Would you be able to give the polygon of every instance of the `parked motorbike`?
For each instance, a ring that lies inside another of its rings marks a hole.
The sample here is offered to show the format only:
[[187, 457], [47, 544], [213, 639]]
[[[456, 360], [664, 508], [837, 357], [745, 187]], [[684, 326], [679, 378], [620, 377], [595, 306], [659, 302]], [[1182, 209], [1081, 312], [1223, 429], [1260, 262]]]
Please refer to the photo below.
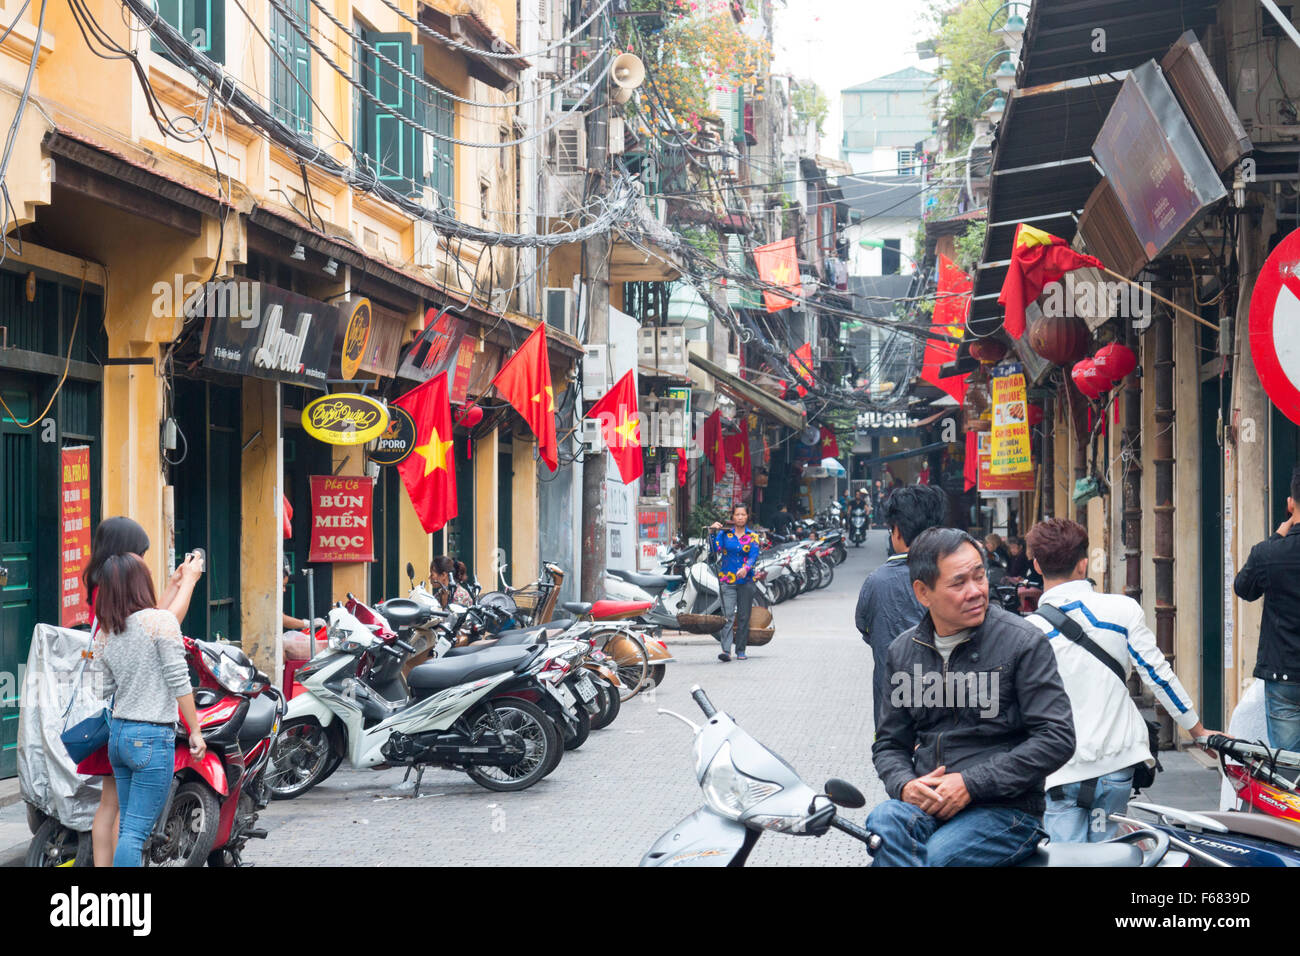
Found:
[[1112, 814], [1110, 818], [1129, 831], [1139, 828], [1155, 829], [1168, 839], [1172, 848], [1170, 865], [1191, 867], [1300, 866], [1300, 827], [1286, 820], [1260, 813], [1205, 811], [1192, 812], [1145, 802], [1131, 802], [1128, 808], [1155, 817], [1154, 823], [1126, 814]]
[[[553, 692], [537, 678], [547, 662], [543, 643], [507, 644], [420, 664], [402, 679], [401, 661], [416, 649], [384, 623], [365, 624], [342, 606], [329, 611], [328, 648], [297, 672], [304, 691], [293, 699], [275, 744], [268, 781], [275, 799], [290, 799], [302, 795], [330, 775], [345, 758], [355, 769], [387, 763], [412, 767], [417, 773], [416, 796], [425, 767], [436, 766], [463, 771], [478, 784], [493, 791], [518, 791], [533, 785], [557, 767], [563, 752], [560, 731], [545, 707]], [[387, 624], [404, 630], [448, 614], [406, 600], [385, 602]]]
[[[882, 845], [880, 836], [848, 820], [836, 808], [855, 809], [865, 806], [864, 795], [849, 783], [832, 777], [819, 792], [804, 782], [787, 762], [740, 728], [731, 717], [716, 710], [698, 684], [690, 692], [707, 721], [701, 726], [673, 711], [659, 710], [686, 723], [694, 731], [695, 774], [706, 803], [661, 836], [641, 860], [640, 866], [743, 866], [764, 831], [819, 838], [834, 829], [856, 838], [873, 854]], [[1024, 866], [1156, 866], [1169, 848], [1169, 837], [1153, 828], [1143, 828], [1110, 842], [1095, 844], [1043, 844]], [[1140, 843], [1151, 843], [1150, 849], [1141, 849]]]

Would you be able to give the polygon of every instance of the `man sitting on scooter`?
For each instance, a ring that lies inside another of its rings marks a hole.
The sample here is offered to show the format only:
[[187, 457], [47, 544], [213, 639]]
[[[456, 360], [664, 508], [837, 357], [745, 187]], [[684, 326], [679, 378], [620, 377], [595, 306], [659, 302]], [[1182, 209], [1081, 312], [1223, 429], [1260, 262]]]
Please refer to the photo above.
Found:
[[916, 598], [926, 610], [921, 622], [890, 645], [886, 659], [892, 692], [872, 749], [874, 765], [891, 799], [874, 808], [866, 826], [883, 838], [874, 866], [1012, 865], [1030, 856], [1044, 836], [1044, 780], [1068, 760], [1076, 747], [1072, 711], [1051, 648], [1034, 624], [989, 603], [986, 557], [978, 542], [967, 533], [953, 528], [933, 528], [919, 535], [908, 551], [909, 574]]

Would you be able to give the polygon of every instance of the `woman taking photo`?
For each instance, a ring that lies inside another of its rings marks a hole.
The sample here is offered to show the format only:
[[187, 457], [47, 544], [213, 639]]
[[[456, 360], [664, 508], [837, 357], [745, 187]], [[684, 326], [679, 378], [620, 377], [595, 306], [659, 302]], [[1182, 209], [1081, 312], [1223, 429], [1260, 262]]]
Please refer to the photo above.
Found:
[[472, 605], [473, 601], [467, 589], [458, 582], [463, 573], [464, 565], [445, 555], [434, 557], [430, 567], [430, 579], [436, 593], [444, 609], [449, 603], [464, 606]]
[[118, 841], [112, 862], [115, 867], [140, 867], [144, 842], [153, 828], [167, 798], [174, 767], [175, 722], [177, 705], [191, 730], [189, 735], [190, 751], [199, 760], [207, 750], [199, 726], [178, 620], [169, 610], [159, 610], [149, 570], [140, 556], [128, 554], [108, 557], [99, 569], [96, 611], [101, 631], [95, 643], [95, 656], [102, 661], [107, 693], [114, 695], [110, 727], [109, 752], [121, 808]]
[[724, 622], [721, 639], [722, 649], [718, 656], [720, 661], [729, 663], [734, 642], [737, 660], [747, 660], [746, 650], [754, 591], [753, 571], [760, 548], [759, 538], [747, 528], [748, 512], [746, 505], [733, 505], [730, 517], [732, 527], [725, 529], [717, 521], [709, 527], [715, 532], [711, 541], [711, 551], [719, 561], [718, 577]]
[[[93, 536], [91, 556], [83, 573], [83, 578], [92, 611], [91, 636], [93, 641], [100, 634], [95, 609], [99, 572], [106, 559], [115, 555], [133, 554], [143, 557], [150, 545], [148, 535], [138, 523], [127, 517], [119, 516], [106, 519], [98, 525]], [[92, 840], [95, 866], [111, 867], [119, 825], [119, 801], [113, 772], [106, 747], [78, 765], [78, 773], [103, 777], [100, 801], [92, 823]], [[196, 584], [202, 573], [202, 563], [192, 556], [177, 567], [171, 576], [159, 606], [171, 611], [179, 621], [185, 617]]]

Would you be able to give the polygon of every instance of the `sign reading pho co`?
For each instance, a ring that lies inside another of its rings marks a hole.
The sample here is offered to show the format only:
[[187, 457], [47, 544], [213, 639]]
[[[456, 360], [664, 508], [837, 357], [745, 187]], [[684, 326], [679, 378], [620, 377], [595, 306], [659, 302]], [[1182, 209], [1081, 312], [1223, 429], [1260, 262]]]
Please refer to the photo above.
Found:
[[186, 301], [187, 316], [206, 318], [202, 347], [204, 367], [235, 374], [325, 388], [340, 317], [338, 308], [267, 284], [240, 279], [210, 282]]
[[335, 445], [361, 445], [383, 435], [389, 427], [389, 410], [379, 401], [364, 395], [335, 393], [322, 396], [312, 401], [302, 411], [302, 425], [309, 435], [321, 441]]
[[372, 515], [374, 479], [363, 477], [310, 476], [312, 511], [311, 539], [308, 559], [311, 563], [330, 562], [368, 562], [374, 560]]

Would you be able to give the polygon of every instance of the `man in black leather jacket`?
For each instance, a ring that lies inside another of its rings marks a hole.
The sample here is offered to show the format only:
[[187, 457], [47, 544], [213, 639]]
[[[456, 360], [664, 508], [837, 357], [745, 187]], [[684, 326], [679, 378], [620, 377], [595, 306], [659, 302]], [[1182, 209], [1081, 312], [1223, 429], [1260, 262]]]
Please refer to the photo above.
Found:
[[874, 865], [1011, 865], [1028, 857], [1045, 835], [1042, 824], [1045, 778], [1068, 760], [1076, 747], [1072, 712], [1051, 647], [1034, 625], [989, 603], [986, 561], [978, 542], [963, 531], [936, 527], [919, 535], [909, 550], [909, 571], [915, 594], [926, 612], [919, 625], [901, 635], [889, 648], [887, 659], [891, 690], [889, 705], [873, 746], [873, 761], [891, 799], [873, 809], [866, 824], [883, 838]]

